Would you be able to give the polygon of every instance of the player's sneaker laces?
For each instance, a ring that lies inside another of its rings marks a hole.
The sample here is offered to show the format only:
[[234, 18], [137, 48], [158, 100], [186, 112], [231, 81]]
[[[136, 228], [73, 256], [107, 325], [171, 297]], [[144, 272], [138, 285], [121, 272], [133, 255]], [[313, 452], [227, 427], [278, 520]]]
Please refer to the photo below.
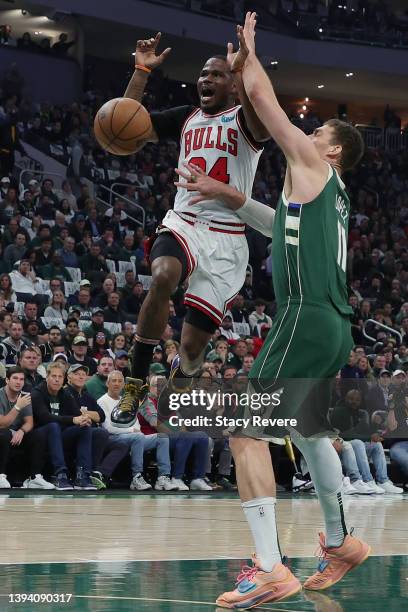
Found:
[[158, 491], [164, 490], [166, 491], [175, 490], [178, 488], [177, 486], [172, 480], [169, 475], [162, 475], [157, 478], [154, 488], [154, 489]]
[[124, 427], [129, 427], [133, 426], [137, 418], [137, 413], [139, 405], [139, 401], [142, 391], [145, 386], [141, 379], [126, 377], [123, 396], [116, 407], [112, 411], [111, 416], [111, 420], [117, 428]]
[[36, 474], [34, 478], [29, 478], [25, 480], [23, 484], [23, 488], [25, 488], [51, 490], [56, 488], [55, 485], [45, 480], [41, 474]]
[[222, 607], [232, 609], [251, 609], [270, 601], [278, 602], [301, 591], [302, 587], [300, 582], [287, 567], [280, 563], [275, 564], [271, 572], [265, 572], [260, 569], [258, 560], [254, 554], [252, 560], [253, 566], [244, 566], [237, 578], [235, 591], [226, 592], [218, 597], [216, 604]]
[[326, 547], [324, 533], [319, 533], [319, 548], [317, 552], [319, 559], [319, 563], [317, 572], [307, 579], [304, 584], [304, 588], [312, 590], [323, 590], [337, 583], [347, 573], [365, 561], [371, 552], [370, 546], [364, 542], [350, 535], [346, 536], [342, 545], [338, 547]]

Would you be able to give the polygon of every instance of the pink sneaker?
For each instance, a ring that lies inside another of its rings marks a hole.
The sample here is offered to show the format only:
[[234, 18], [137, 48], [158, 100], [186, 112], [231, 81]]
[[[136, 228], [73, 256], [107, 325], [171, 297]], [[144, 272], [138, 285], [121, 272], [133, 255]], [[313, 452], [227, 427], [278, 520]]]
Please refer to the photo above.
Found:
[[276, 602], [284, 599], [301, 591], [302, 587], [300, 582], [287, 567], [280, 563], [276, 564], [271, 572], [264, 572], [259, 567], [259, 562], [255, 555], [252, 556], [253, 567], [244, 566], [237, 578], [237, 588], [233, 591], [224, 593], [217, 598], [216, 604], [224, 608], [237, 609], [251, 609], [270, 601]]
[[371, 552], [369, 545], [351, 535], [347, 535], [342, 545], [338, 547], [327, 548], [325, 544], [325, 537], [323, 533], [319, 533], [319, 537], [320, 549], [318, 553], [320, 560], [317, 572], [306, 580], [304, 584], [304, 589], [317, 590], [323, 590], [337, 583], [347, 573], [365, 561]]

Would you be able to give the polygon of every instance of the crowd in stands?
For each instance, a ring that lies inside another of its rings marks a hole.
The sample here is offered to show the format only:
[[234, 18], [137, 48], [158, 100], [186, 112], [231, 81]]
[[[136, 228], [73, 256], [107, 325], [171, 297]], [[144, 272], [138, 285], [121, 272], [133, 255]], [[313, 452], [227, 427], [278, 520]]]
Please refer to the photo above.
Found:
[[[0, 106], [0, 116], [19, 132], [22, 139], [35, 145], [42, 142], [70, 149], [71, 175], [57, 187], [51, 177], [34, 175], [20, 185], [9, 156], [1, 156], [0, 191], [1, 258], [0, 265], [0, 372], [5, 394], [0, 422], [0, 471], [3, 487], [7, 482], [6, 460], [24, 442], [29, 458], [34, 443], [49, 451], [48, 481], [39, 457], [27, 471], [26, 486], [56, 486], [60, 489], [108, 486], [116, 467], [131, 450], [131, 487], [139, 491], [151, 486], [143, 474], [143, 450], [154, 450], [158, 467], [157, 489], [166, 490], [188, 487], [209, 490], [208, 474], [212, 474], [223, 487], [231, 488], [231, 456], [226, 442], [207, 435], [170, 436], [167, 446], [156, 433], [170, 433], [158, 427], [154, 376], [168, 376], [170, 363], [177, 351], [185, 309], [183, 303], [184, 287], [180, 287], [169, 304], [169, 322], [154, 355], [150, 393], [131, 432], [112, 432], [108, 417], [120, 395], [129, 367], [127, 354], [133, 340], [139, 312], [149, 285], [149, 266], [143, 246], [174, 202], [175, 188], [173, 183], [178, 154], [176, 142], [153, 143], [123, 161], [108, 155], [97, 146], [91, 135], [92, 116], [104, 98], [90, 91], [82, 102], [60, 107], [43, 104], [37, 109], [27, 107], [17, 78], [9, 78]], [[335, 443], [342, 458], [349, 491], [355, 493], [373, 494], [393, 486], [388, 477], [384, 448], [401, 471], [400, 482], [408, 480], [408, 433], [405, 378], [408, 370], [408, 152], [367, 151], [360, 166], [346, 178], [352, 202], [348, 257], [348, 271], [355, 351], [342, 371], [330, 414], [342, 438]], [[201, 376], [215, 386], [223, 379], [242, 386], [271, 326], [275, 310], [271, 281], [272, 269], [269, 240], [248, 227], [250, 263], [244, 286], [209, 346]], [[285, 166], [283, 156], [273, 144], [268, 142], [255, 178], [253, 196], [267, 205], [275, 206], [281, 189]], [[100, 185], [119, 183], [110, 209], [97, 204], [90, 182]], [[153, 79], [145, 99], [149, 109], [162, 108], [161, 94]], [[21, 389], [36, 398], [28, 407], [19, 396]], [[375, 466], [376, 486], [368, 466], [371, 459]], [[144, 228], [140, 210], [146, 215]], [[211, 466], [211, 454], [217, 458]]]

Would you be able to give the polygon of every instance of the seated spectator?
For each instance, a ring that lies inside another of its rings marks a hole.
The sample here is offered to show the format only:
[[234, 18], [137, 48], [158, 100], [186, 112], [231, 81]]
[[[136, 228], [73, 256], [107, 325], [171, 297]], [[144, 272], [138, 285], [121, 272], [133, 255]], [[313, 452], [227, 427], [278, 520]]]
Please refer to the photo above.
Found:
[[31, 265], [28, 259], [21, 259], [17, 270], [10, 271], [10, 278], [15, 292], [19, 301], [23, 301], [37, 294], [39, 285], [34, 271], [32, 270]]
[[219, 329], [220, 330], [220, 334], [222, 335], [229, 340], [237, 340], [240, 338], [239, 334], [235, 333], [233, 330], [233, 322], [232, 315], [230, 314], [226, 314], [223, 320]]
[[[169, 435], [171, 451], [173, 456], [173, 476], [170, 483], [180, 491], [191, 490], [212, 490], [211, 486], [206, 483], [205, 478], [209, 448], [209, 437], [203, 432], [196, 432], [178, 431], [170, 425], [169, 421], [165, 421], [158, 417], [157, 401], [158, 395], [158, 385], [160, 379], [155, 372], [160, 372], [161, 364], [153, 364], [150, 369], [149, 391], [138, 412], [138, 420], [142, 432], [146, 435], [151, 435], [157, 432]], [[186, 462], [191, 453], [193, 455], [192, 478], [189, 488], [183, 479], [186, 471]]]
[[6, 273], [0, 274], [0, 297], [4, 302], [4, 306], [6, 306], [10, 303], [14, 303], [18, 301], [12, 285], [10, 276]]
[[61, 56], [65, 56], [72, 45], [74, 45], [76, 41], [75, 40], [68, 42], [68, 37], [66, 33], [61, 33], [57, 42], [52, 45], [52, 52], [57, 55]]
[[126, 311], [135, 315], [136, 317], [139, 313], [142, 305], [146, 295], [141, 282], [136, 281], [132, 289], [131, 295], [126, 299], [125, 304]]
[[39, 311], [38, 304], [31, 298], [25, 302], [24, 307], [24, 313], [22, 319], [23, 324], [27, 324], [30, 322], [37, 322], [41, 334], [46, 334], [46, 328], [42, 323], [38, 316], [38, 309]]
[[235, 367], [237, 371], [243, 368], [243, 360], [247, 353], [247, 345], [245, 339], [239, 339], [233, 347], [232, 352], [228, 354], [226, 363]]
[[[46, 426], [49, 452], [54, 471], [53, 483], [58, 490], [70, 490], [74, 489], [92, 490], [96, 489], [90, 479], [92, 468], [92, 441], [91, 420], [84, 414], [78, 413], [78, 408], [72, 400], [72, 396], [63, 388], [65, 373], [65, 367], [56, 361], [48, 365], [46, 380], [32, 391], [32, 404], [35, 427], [41, 430]], [[65, 454], [75, 454], [76, 477], [73, 486], [69, 480]]]
[[61, 319], [65, 322], [68, 317], [68, 313], [65, 307], [66, 302], [64, 293], [59, 290], [54, 292], [52, 297], [50, 301], [50, 305], [45, 308], [44, 313], [44, 317]]
[[92, 309], [92, 315], [91, 324], [84, 329], [85, 336], [88, 338], [92, 338], [99, 332], [104, 333], [107, 338], [110, 339], [110, 334], [106, 328], [105, 330], [104, 323], [104, 310], [100, 307], [96, 307]]
[[65, 329], [65, 334], [63, 338], [64, 344], [67, 350], [70, 351], [73, 340], [78, 336], [79, 332], [79, 327], [77, 318], [71, 316], [67, 319]]
[[72, 278], [68, 271], [65, 267], [63, 263], [62, 257], [56, 252], [52, 256], [51, 263], [42, 267], [40, 271], [43, 278], [47, 280], [54, 279], [58, 279], [62, 281], [72, 282]]
[[114, 362], [114, 366], [115, 370], [120, 371], [125, 379], [131, 376], [129, 365], [129, 359], [128, 352], [124, 350], [120, 350], [115, 353]]
[[23, 348], [27, 348], [27, 344], [22, 340], [23, 332], [23, 326], [20, 320], [12, 322], [10, 326], [10, 335], [5, 340], [0, 343], [0, 361], [6, 366], [12, 366], [17, 364], [18, 357]]
[[9, 332], [12, 321], [12, 316], [10, 312], [6, 311], [0, 311], [0, 343], [4, 340], [9, 336]]
[[97, 362], [102, 357], [108, 353], [109, 347], [109, 342], [104, 331], [98, 331], [95, 335], [91, 340], [91, 349], [90, 353], [93, 359]]
[[[348, 440], [352, 446], [356, 457], [357, 464], [363, 480], [374, 493], [390, 492], [401, 493], [402, 489], [398, 490], [388, 478], [384, 449], [382, 445], [382, 437], [377, 433], [375, 425], [370, 424], [368, 413], [361, 409], [361, 401], [362, 397], [360, 391], [353, 389], [346, 394], [344, 402], [333, 410], [330, 416], [330, 421], [333, 427], [339, 431], [342, 438]], [[376, 474], [377, 485], [373, 479], [369, 466], [369, 460], [373, 462]]]
[[363, 373], [358, 367], [358, 357], [352, 349], [347, 364], [341, 369], [340, 378], [341, 376], [340, 384], [340, 388], [342, 397], [345, 397], [348, 391], [352, 389], [360, 388], [360, 381], [363, 377]]
[[21, 260], [25, 254], [27, 250], [27, 242], [26, 233], [18, 231], [15, 236], [14, 243], [7, 246], [4, 251], [3, 256], [4, 261], [9, 267], [11, 270], [15, 262]]
[[70, 356], [68, 360], [70, 364], [80, 364], [86, 367], [90, 376], [93, 376], [97, 370], [97, 366], [95, 360], [87, 355], [88, 347], [88, 343], [86, 338], [81, 335], [77, 335], [73, 340], [71, 346], [72, 355]]
[[25, 392], [31, 392], [32, 389], [40, 384], [45, 379], [38, 371], [39, 360], [36, 348], [29, 346], [20, 351], [19, 357], [19, 365], [24, 374], [25, 380], [23, 388]]
[[390, 393], [391, 373], [385, 369], [381, 371], [379, 376], [376, 380], [370, 387], [367, 392], [365, 404], [370, 415], [372, 415], [378, 411], [387, 411], [389, 402]]
[[24, 372], [16, 366], [9, 369], [6, 375], [6, 385], [0, 391], [0, 489], [11, 487], [6, 475], [8, 461], [13, 455], [15, 449], [20, 448], [27, 453], [29, 478], [24, 481], [23, 487], [38, 489], [54, 489], [53, 485], [45, 480], [42, 475], [46, 458], [46, 441], [40, 432], [33, 429], [32, 399], [30, 393], [21, 393], [24, 386]]
[[406, 383], [406, 375], [402, 370], [397, 370], [394, 374], [392, 380], [393, 380], [392, 395], [390, 395], [389, 408], [387, 421], [389, 433], [388, 437], [392, 438], [392, 443], [390, 447], [390, 457], [401, 469], [408, 482], [408, 416], [407, 401], [408, 393]]
[[102, 237], [98, 243], [100, 245], [102, 254], [106, 259], [119, 260], [120, 253], [120, 249], [119, 245], [115, 242], [114, 237], [114, 232], [112, 227], [108, 226], [104, 229]]
[[[244, 374], [248, 375], [252, 367], [254, 362], [254, 358], [253, 355], [247, 354], [243, 357], [242, 364], [242, 368], [237, 372], [240, 374]], [[248, 344], [247, 347], [248, 349]]]
[[59, 327], [54, 325], [49, 328], [48, 333], [48, 342], [39, 345], [39, 350], [40, 348], [43, 363], [47, 363], [52, 360], [54, 346], [62, 346], [62, 336], [61, 331]]
[[112, 372], [114, 368], [114, 363], [113, 358], [107, 355], [99, 359], [96, 373], [86, 381], [85, 389], [96, 401], [102, 396], [107, 393], [107, 378], [110, 372]]
[[98, 295], [95, 301], [97, 306], [103, 308], [107, 307], [108, 303], [108, 298], [110, 294], [116, 291], [115, 282], [110, 277], [106, 277], [102, 285], [102, 291]]
[[127, 349], [127, 341], [126, 336], [122, 333], [118, 333], [113, 336], [113, 337], [110, 344], [110, 348], [108, 351], [110, 355], [111, 353], [112, 358], [114, 358], [117, 351]]
[[117, 292], [113, 292], [108, 295], [107, 301], [107, 305], [104, 310], [104, 321], [107, 322], [118, 323], [121, 325], [126, 321], [130, 319], [132, 315], [125, 313], [120, 307], [120, 297]]
[[176, 488], [170, 478], [171, 470], [169, 452], [169, 438], [152, 433], [144, 435], [141, 431], [138, 419], [131, 427], [117, 427], [111, 420], [111, 414], [114, 408], [119, 404], [124, 384], [124, 378], [120, 372], [113, 370], [108, 376], [107, 382], [108, 392], [98, 399], [98, 404], [105, 411], [106, 419], [103, 425], [116, 439], [127, 443], [131, 453], [132, 482], [130, 486], [131, 490], [148, 490], [152, 487], [143, 479], [143, 454], [149, 450], [155, 450], [158, 467], [158, 477], [155, 486], [155, 490], [172, 490]]
[[35, 249], [35, 264], [36, 268], [46, 266], [51, 264], [52, 258], [54, 252], [53, 249], [53, 245], [51, 236], [46, 236], [41, 239], [40, 246]]
[[77, 256], [75, 252], [75, 240], [72, 236], [68, 236], [64, 239], [63, 248], [55, 252], [61, 257], [63, 266], [67, 267], [78, 268], [79, 266], [79, 261]]
[[29, 345], [39, 345], [43, 340], [44, 336], [40, 336], [40, 332], [39, 323], [36, 321], [28, 321], [23, 324], [24, 334], [22, 338], [24, 342], [25, 342]]
[[107, 430], [101, 426], [105, 419], [105, 413], [99, 406], [96, 401], [84, 388], [88, 375], [87, 368], [79, 364], [74, 364], [69, 367], [67, 374], [68, 376], [68, 384], [65, 389], [71, 396], [82, 414], [86, 414], [92, 422], [92, 460], [93, 470], [91, 476], [92, 483], [99, 489], [104, 489], [110, 481], [113, 473], [117, 466], [128, 453], [128, 445], [122, 442], [115, 440]]

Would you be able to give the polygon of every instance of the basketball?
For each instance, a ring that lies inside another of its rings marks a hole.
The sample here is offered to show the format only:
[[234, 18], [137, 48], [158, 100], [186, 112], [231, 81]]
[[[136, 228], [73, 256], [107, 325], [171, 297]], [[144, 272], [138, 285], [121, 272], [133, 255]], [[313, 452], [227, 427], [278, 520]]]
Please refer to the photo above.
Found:
[[102, 148], [113, 154], [123, 156], [132, 154], [139, 150], [144, 143], [144, 139], [150, 132], [152, 126], [149, 113], [141, 103], [131, 98], [118, 98], [110, 100], [103, 105], [96, 114], [94, 121], [94, 131], [95, 137]]

